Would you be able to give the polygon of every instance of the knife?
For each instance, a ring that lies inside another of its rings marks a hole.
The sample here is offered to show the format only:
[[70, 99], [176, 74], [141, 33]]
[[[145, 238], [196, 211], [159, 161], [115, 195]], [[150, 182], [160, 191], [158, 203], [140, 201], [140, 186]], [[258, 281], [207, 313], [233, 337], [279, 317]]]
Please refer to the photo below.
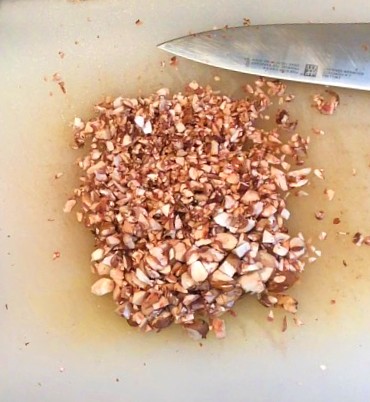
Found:
[[159, 48], [182, 57], [209, 65], [240, 72], [253, 74], [280, 79], [358, 89], [363, 90], [370, 90], [370, 24], [364, 23], [350, 23], [346, 24], [304, 24], [246, 26], [213, 30], [178, 38], [158, 45]]

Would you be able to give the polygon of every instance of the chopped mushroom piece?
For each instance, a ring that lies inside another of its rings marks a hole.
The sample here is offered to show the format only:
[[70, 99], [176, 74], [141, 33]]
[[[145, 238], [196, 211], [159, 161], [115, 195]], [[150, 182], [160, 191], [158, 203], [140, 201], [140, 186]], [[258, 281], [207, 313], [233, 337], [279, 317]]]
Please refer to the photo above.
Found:
[[208, 276], [208, 272], [203, 263], [199, 261], [195, 261], [195, 262], [191, 264], [190, 269], [192, 279], [196, 282], [202, 282], [207, 279]]
[[324, 211], [320, 210], [318, 211], [316, 211], [315, 214], [316, 219], [321, 220], [323, 220], [325, 215]]
[[353, 243], [357, 246], [361, 246], [363, 243], [365, 239], [363, 235], [359, 232], [356, 232], [353, 237]]
[[322, 169], [314, 169], [313, 174], [314, 172], [315, 176], [322, 180], [324, 180], [324, 170]]
[[332, 115], [339, 105], [340, 103], [340, 98], [338, 94], [334, 91], [332, 90], [326, 90], [326, 98], [322, 95], [314, 95], [313, 100], [313, 106], [321, 113], [327, 115]]
[[63, 212], [68, 213], [72, 211], [72, 210], [75, 206], [77, 202], [76, 200], [72, 199], [68, 200], [65, 204], [64, 209], [63, 207]]
[[91, 255], [91, 261], [98, 261], [103, 259], [104, 255], [104, 250], [100, 248], [95, 250], [94, 251]]
[[172, 56], [170, 59], [170, 63], [168, 63], [172, 66], [176, 66], [178, 63], [177, 58], [176, 56]]
[[92, 293], [98, 296], [102, 296], [109, 293], [113, 291], [114, 287], [114, 282], [112, 279], [106, 278], [101, 278], [92, 285], [91, 290]]
[[61, 90], [63, 94], [66, 94], [66, 90], [65, 83], [60, 74], [58, 73], [54, 73], [52, 77], [52, 80], [57, 83]]
[[329, 201], [333, 200], [333, 199], [335, 195], [335, 194], [334, 190], [330, 189], [325, 189], [324, 193], [327, 197]]
[[285, 110], [279, 110], [276, 116], [276, 123], [281, 127], [284, 129], [291, 131], [293, 131], [296, 129], [298, 122], [299, 121], [295, 121], [291, 122], [290, 119], [289, 113]]
[[203, 320], [199, 320], [189, 324], [184, 324], [184, 327], [188, 333], [188, 334], [192, 339], [197, 341], [206, 338], [207, 334], [209, 330], [209, 326], [208, 323]]
[[249, 274], [241, 276], [239, 279], [239, 283], [243, 290], [247, 293], [251, 292], [252, 293], [260, 293], [264, 291], [265, 287], [257, 271]]
[[268, 315], [267, 317], [268, 321], [272, 322], [274, 319], [274, 314], [273, 310], [270, 310]]
[[215, 238], [215, 241], [219, 242], [222, 249], [223, 248], [225, 250], [231, 250], [235, 248], [238, 242], [238, 240], [235, 236], [230, 233], [218, 233]]
[[279, 295], [277, 304], [282, 306], [285, 310], [292, 313], [296, 313], [297, 312], [297, 308], [298, 302], [293, 298], [289, 296], [285, 295]]
[[296, 196], [300, 197], [304, 197], [309, 195], [309, 193], [305, 191], [301, 190], [299, 190], [298, 192], [297, 190]]
[[216, 337], [220, 339], [225, 338], [226, 335], [226, 331], [225, 324], [224, 320], [218, 319], [219, 318], [214, 318], [212, 322], [213, 331], [215, 332]]
[[315, 128], [311, 130], [313, 131], [313, 132], [318, 135], [323, 135], [326, 133], [322, 130], [318, 129]]
[[60, 258], [61, 254], [59, 251], [55, 251], [53, 254], [52, 259], [55, 260], [59, 258]]
[[284, 316], [282, 326], [282, 332], [285, 332], [286, 331], [288, 326], [287, 322], [287, 318], [288, 317]]
[[304, 325], [303, 321], [297, 317], [295, 316], [294, 315], [293, 319], [295, 323], [297, 326], [301, 326]]

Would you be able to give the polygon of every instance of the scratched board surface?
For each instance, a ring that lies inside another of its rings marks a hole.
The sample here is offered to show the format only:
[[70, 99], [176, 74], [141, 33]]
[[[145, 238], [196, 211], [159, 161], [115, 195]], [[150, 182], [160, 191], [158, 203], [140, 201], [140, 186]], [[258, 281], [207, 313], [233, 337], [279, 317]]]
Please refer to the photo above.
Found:
[[[326, 181], [312, 177], [307, 197], [289, 197], [292, 215], [289, 227], [292, 233], [305, 232], [322, 252], [322, 258], [308, 266], [301, 280], [289, 293], [299, 299], [299, 317], [305, 325], [298, 327], [288, 315], [288, 329], [282, 333], [283, 312], [276, 312], [274, 322], [267, 322], [268, 311], [252, 298], [244, 298], [236, 308], [237, 317], [226, 316], [227, 338], [220, 341], [211, 336], [200, 344], [189, 339], [180, 328], [171, 328], [159, 334], [141, 334], [113, 314], [114, 307], [110, 297], [98, 298], [89, 293], [93, 279], [88, 262], [94, 241], [87, 231], [62, 212], [63, 205], [78, 181], [78, 172], [74, 163], [80, 152], [71, 151], [72, 139], [70, 123], [75, 116], [90, 117], [94, 103], [107, 96], [148, 94], [164, 85], [177, 92], [189, 81], [195, 79], [232, 96], [244, 96], [239, 87], [255, 78], [200, 65], [179, 58], [177, 66], [170, 66], [170, 56], [156, 48], [156, 44], [172, 38], [225, 25], [241, 25], [244, 18], [250, 18], [253, 24], [307, 22], [363, 22], [370, 9], [366, 2], [358, 0], [354, 2], [314, 0], [300, 4], [292, 0], [258, 1], [192, 1], [178, 3], [171, 1], [64, 1], [1, 1], [0, 6], [0, 144], [2, 152], [0, 159], [0, 361], [0, 400], [4, 402], [25, 401], [175, 401], [342, 401], [367, 401], [370, 390], [367, 371], [370, 364], [370, 321], [368, 311], [370, 300], [369, 246], [356, 247], [350, 240], [355, 231], [369, 234], [370, 93], [350, 90], [338, 90], [342, 103], [334, 116], [323, 116], [310, 107], [311, 97], [325, 88], [289, 82], [287, 91], [297, 96], [288, 109], [299, 120], [298, 131], [312, 138], [307, 165], [325, 170]], [[65, 84], [65, 94], [51, 77], [58, 72]], [[325, 209], [326, 219], [317, 222], [313, 212]], [[336, 191], [331, 202], [323, 194], [326, 187]], [[312, 128], [322, 129], [326, 135], [313, 135]], [[322, 242], [317, 237], [322, 230], [329, 234]], [[335, 217], [340, 217], [340, 225], [331, 224]], [[60, 251], [60, 258], [52, 259], [55, 251]], [[53, 177], [58, 172], [65, 173], [57, 180]]]

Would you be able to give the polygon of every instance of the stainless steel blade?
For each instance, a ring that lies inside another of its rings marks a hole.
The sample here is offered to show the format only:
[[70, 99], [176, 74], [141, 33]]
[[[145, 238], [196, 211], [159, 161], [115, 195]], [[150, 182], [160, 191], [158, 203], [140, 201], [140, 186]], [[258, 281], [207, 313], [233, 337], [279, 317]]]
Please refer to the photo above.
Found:
[[225, 69], [288, 80], [352, 88], [366, 90], [370, 90], [370, 24], [304, 24], [282, 25], [267, 25], [230, 28], [210, 31], [179, 38], [159, 45], [159, 48], [185, 58]]

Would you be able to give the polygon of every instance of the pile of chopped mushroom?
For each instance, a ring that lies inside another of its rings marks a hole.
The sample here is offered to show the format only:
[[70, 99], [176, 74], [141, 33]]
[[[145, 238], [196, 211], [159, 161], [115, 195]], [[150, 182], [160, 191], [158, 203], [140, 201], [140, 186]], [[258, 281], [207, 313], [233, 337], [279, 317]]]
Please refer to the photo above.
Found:
[[74, 124], [76, 144], [80, 147], [89, 139], [89, 154], [79, 161], [83, 174], [80, 188], [75, 190], [73, 201], [69, 200], [69, 211], [78, 200], [82, 206], [76, 217], [95, 235], [96, 246], [91, 256], [93, 271], [102, 277], [91, 287], [94, 294], [103, 295], [112, 292], [118, 313], [132, 325], [147, 331], [158, 331], [174, 323], [183, 325], [194, 339], [201, 339], [211, 328], [219, 338], [225, 336], [225, 324], [219, 317], [233, 308], [237, 300], [247, 293], [254, 294], [264, 306], [281, 306], [292, 313], [296, 311], [297, 301], [284, 293], [298, 278], [303, 269], [306, 246], [303, 236], [291, 237], [285, 225], [290, 215], [285, 202], [286, 194], [290, 189], [305, 186], [310, 168], [291, 169], [291, 164], [302, 165], [308, 142], [296, 133], [284, 143], [277, 130], [267, 131], [255, 128], [255, 122], [271, 103], [270, 96], [283, 93], [282, 83], [259, 80], [255, 91], [248, 98], [235, 100], [215, 93], [209, 87], [203, 88], [195, 82], [190, 83], [185, 92], [170, 96], [168, 89], [163, 88], [147, 98], [130, 99], [121, 97], [113, 100], [107, 99], [96, 107], [97, 117], [86, 123], [76, 117]]

